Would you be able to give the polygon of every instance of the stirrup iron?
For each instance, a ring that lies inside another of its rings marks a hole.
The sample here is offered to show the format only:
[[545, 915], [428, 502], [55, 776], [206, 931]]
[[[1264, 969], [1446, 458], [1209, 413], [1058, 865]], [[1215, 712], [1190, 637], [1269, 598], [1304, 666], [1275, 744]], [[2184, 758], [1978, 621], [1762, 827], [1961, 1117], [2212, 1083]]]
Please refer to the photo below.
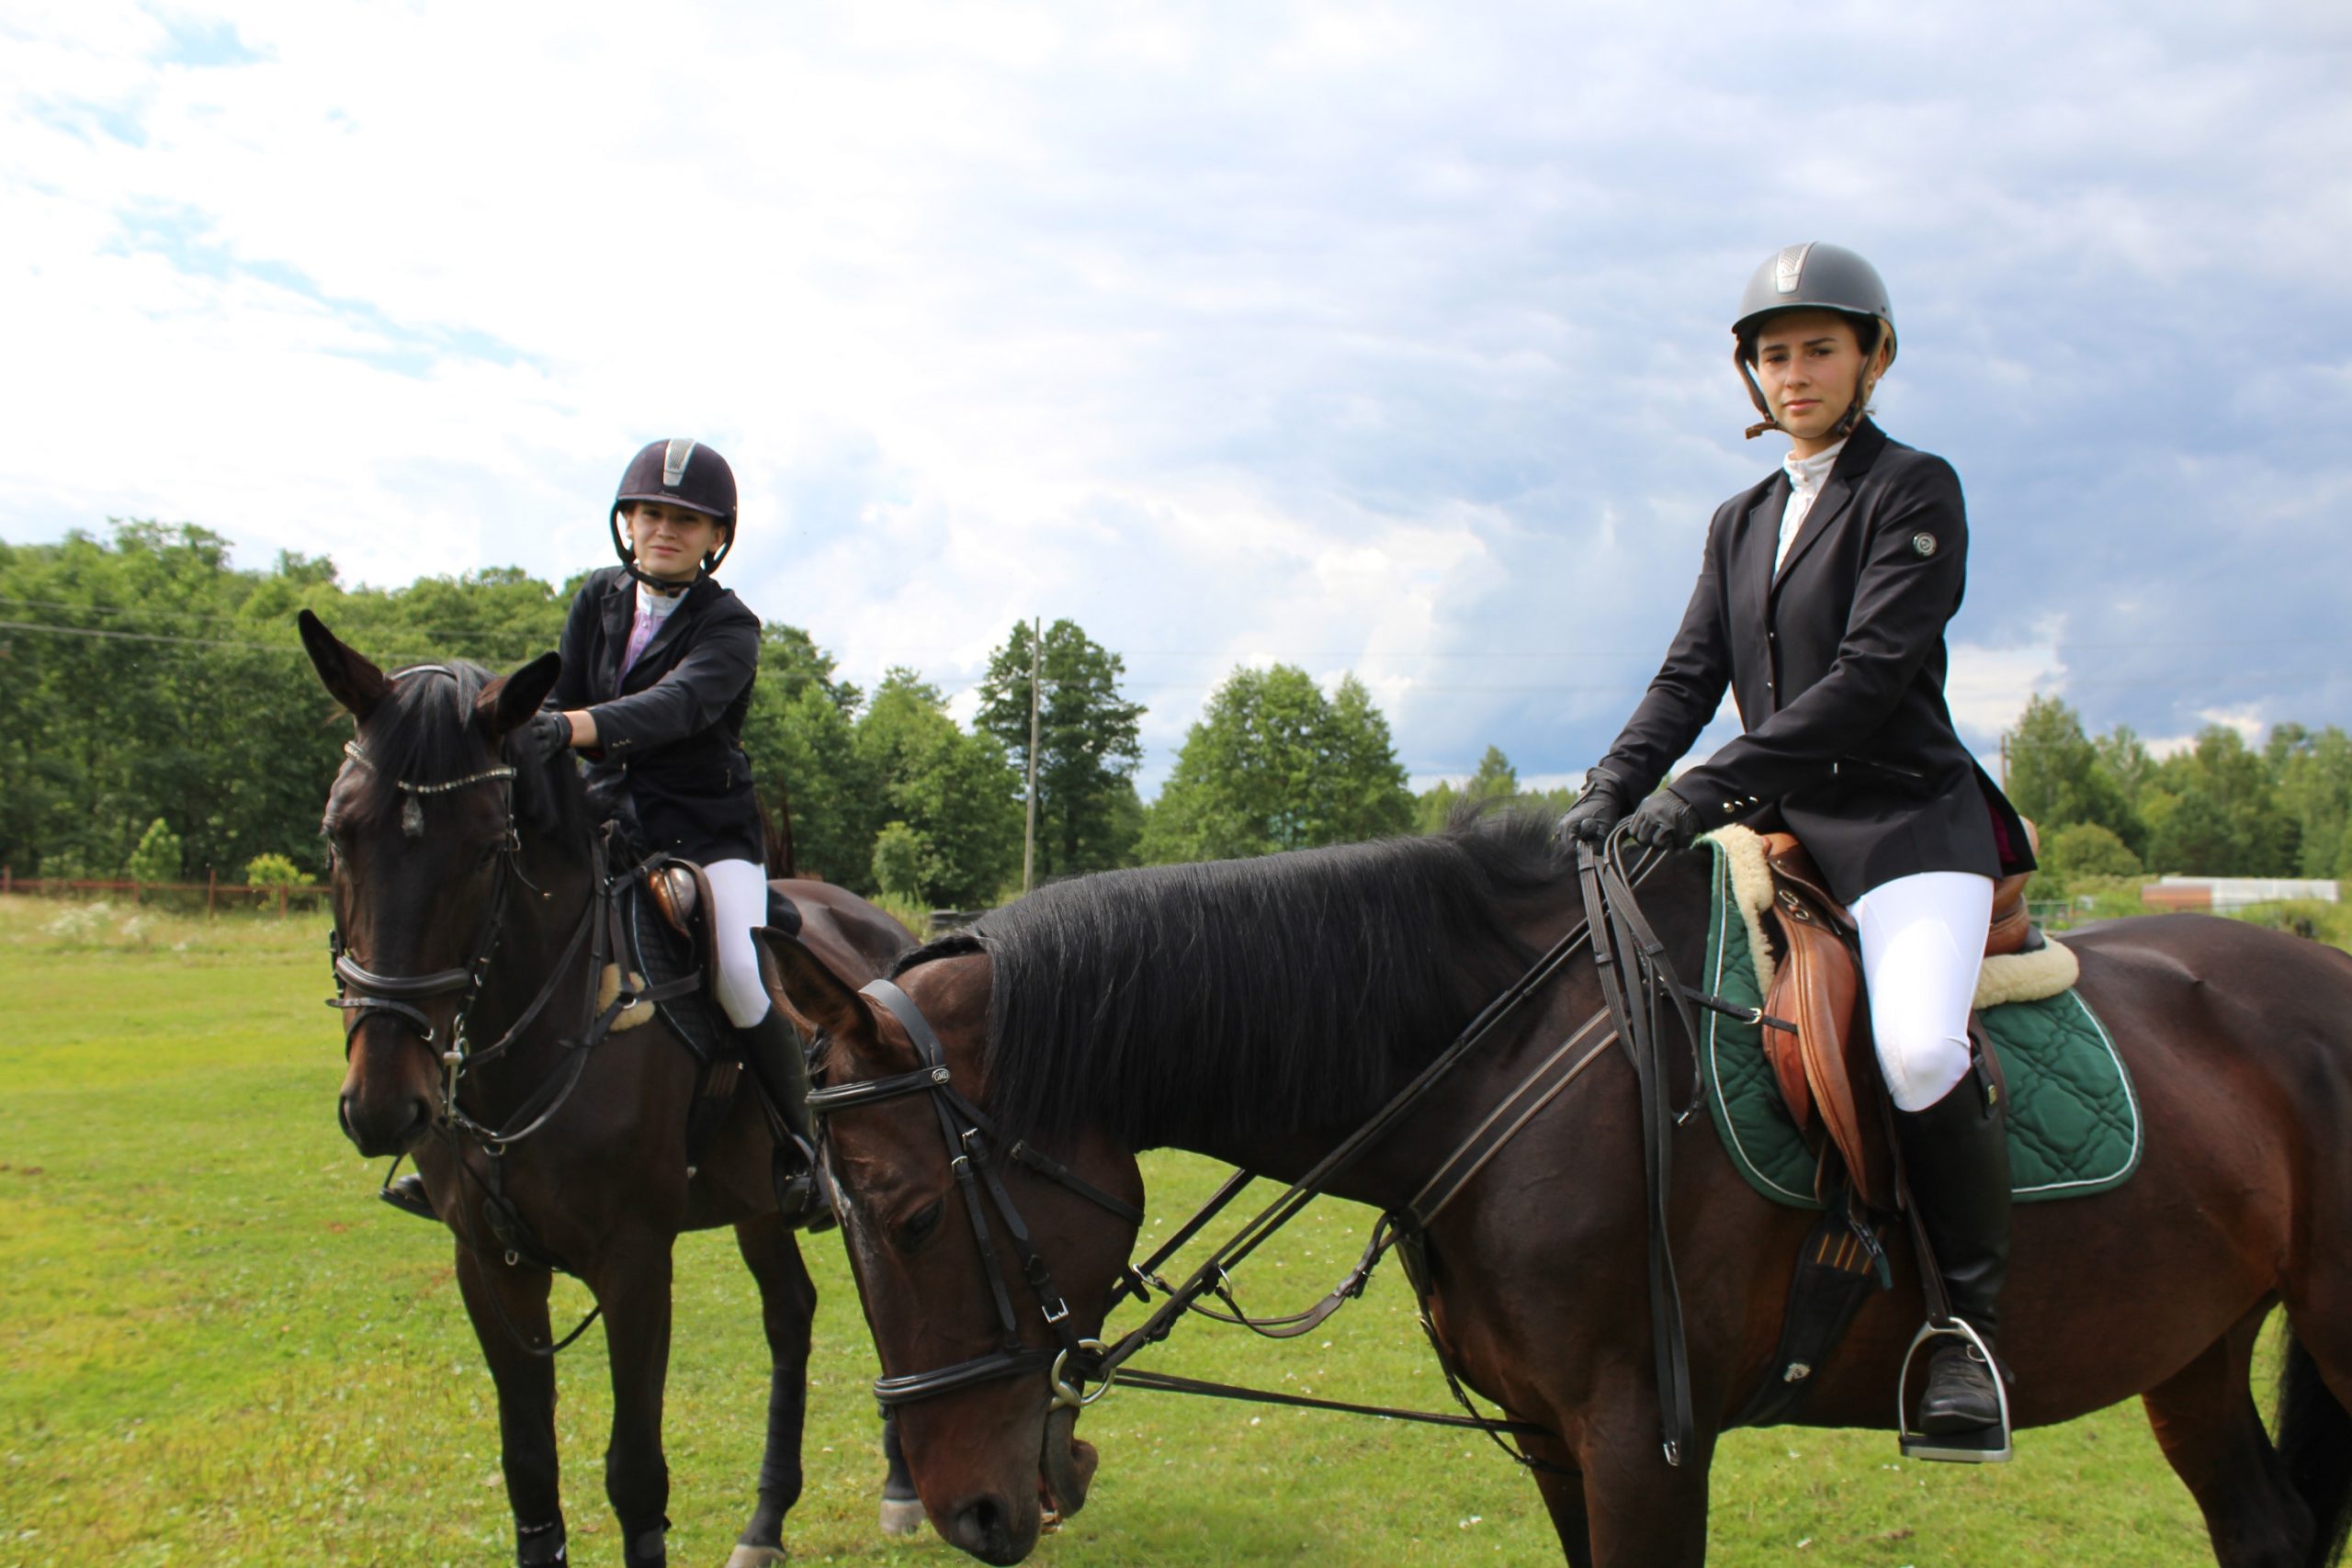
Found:
[[[1900, 1451], [1905, 1458], [1959, 1463], [2005, 1463], [2013, 1457], [2012, 1419], [2007, 1380], [1986, 1340], [1963, 1319], [1956, 1316], [1940, 1325], [1930, 1318], [1917, 1333], [1905, 1357], [1898, 1381], [1897, 1428]], [[1960, 1338], [1975, 1349], [1989, 1370], [2000, 1410], [1998, 1424], [1970, 1431], [1933, 1434], [1914, 1430], [1911, 1420], [1907, 1383], [1923, 1348], [1947, 1338]]]

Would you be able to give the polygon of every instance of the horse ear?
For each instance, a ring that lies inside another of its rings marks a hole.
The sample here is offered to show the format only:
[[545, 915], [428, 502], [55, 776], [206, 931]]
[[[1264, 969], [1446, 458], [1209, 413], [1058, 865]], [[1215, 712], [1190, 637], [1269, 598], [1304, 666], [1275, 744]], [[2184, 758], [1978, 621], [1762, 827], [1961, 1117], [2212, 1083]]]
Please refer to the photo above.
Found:
[[327, 691], [357, 720], [364, 722], [386, 694], [390, 683], [379, 668], [339, 640], [308, 608], [298, 613], [298, 626], [304, 648]]
[[550, 651], [508, 675], [492, 681], [481, 690], [475, 705], [476, 721], [487, 729], [493, 743], [520, 727], [537, 714], [560, 676], [561, 668], [560, 655]]
[[823, 1033], [844, 1043], [873, 1043], [875, 1036], [871, 1016], [855, 993], [795, 936], [776, 928], [762, 927], [754, 932], [774, 962], [773, 970], [763, 974], [772, 1000], [807, 1034]]

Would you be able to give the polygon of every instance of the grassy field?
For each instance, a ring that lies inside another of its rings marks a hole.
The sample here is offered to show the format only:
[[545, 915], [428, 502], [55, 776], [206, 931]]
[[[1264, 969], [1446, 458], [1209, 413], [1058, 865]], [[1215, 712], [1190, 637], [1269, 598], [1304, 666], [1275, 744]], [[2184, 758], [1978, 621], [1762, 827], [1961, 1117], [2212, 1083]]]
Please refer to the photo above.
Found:
[[[375, 1177], [335, 1132], [332, 1106], [341, 1062], [317, 918], [187, 919], [0, 899], [0, 989], [12, 1007], [0, 1053], [0, 1563], [427, 1564], [511, 1561], [491, 1387], [456, 1296], [447, 1235], [375, 1202]], [[1532, 1486], [1479, 1438], [1364, 1419], [1125, 1393], [1091, 1410], [1080, 1427], [1104, 1456], [1091, 1502], [1035, 1559], [1069, 1564], [1557, 1562], [1557, 1546]], [[2201, 1525], [2132, 1404], [2022, 1438], [2018, 1463], [1991, 1470], [1901, 1463], [1886, 1433], [1735, 1433], [1715, 1468], [1713, 1562], [1852, 1566], [2210, 1563]], [[673, 1562], [718, 1564], [748, 1507], [765, 1394], [753, 1292], [723, 1234], [683, 1241], [669, 1426]], [[808, 1446], [809, 1491], [786, 1529], [797, 1562], [968, 1562], [929, 1535], [886, 1542], [872, 1525], [881, 1469], [867, 1382], [875, 1367], [836, 1239], [808, 1247], [822, 1294]], [[1369, 1293], [1306, 1343], [1273, 1347], [1201, 1324], [1153, 1358], [1171, 1369], [1376, 1401], [1448, 1406], [1392, 1264]], [[618, 1561], [599, 1474], [607, 1411], [598, 1331], [564, 1361], [561, 1422], [574, 1562]], [[1322, 1292], [1352, 1259], [1370, 1213], [1327, 1202], [1243, 1275], [1245, 1302], [1288, 1311]], [[1220, 1174], [1197, 1159], [1148, 1159], [1155, 1231]], [[558, 1312], [585, 1304], [565, 1281]]]

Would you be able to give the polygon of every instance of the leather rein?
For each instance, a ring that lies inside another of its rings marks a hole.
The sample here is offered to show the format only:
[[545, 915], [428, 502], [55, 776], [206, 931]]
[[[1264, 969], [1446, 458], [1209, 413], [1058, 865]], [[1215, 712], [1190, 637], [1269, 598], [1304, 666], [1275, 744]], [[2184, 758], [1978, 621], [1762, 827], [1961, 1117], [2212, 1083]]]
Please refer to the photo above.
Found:
[[[1187, 1311], [1279, 1338], [1306, 1334], [1365, 1289], [1378, 1258], [1401, 1239], [1417, 1244], [1426, 1226], [1523, 1126], [1614, 1043], [1632, 1058], [1642, 1103], [1650, 1258], [1650, 1301], [1667, 1463], [1679, 1466], [1694, 1432], [1687, 1349], [1666, 1224], [1672, 1134], [1702, 1102], [1694, 1005], [1757, 1022], [1762, 1014], [1682, 985], [1632, 891], [1664, 857], [1648, 854], [1627, 874], [1621, 833], [1604, 851], [1580, 843], [1577, 866], [1587, 915], [1481, 1010], [1446, 1049], [1382, 1108], [1173, 1287], [1156, 1271], [1256, 1178], [1239, 1170], [1142, 1266], [1128, 1265], [1112, 1292], [1105, 1314], [1128, 1295], [1149, 1303], [1153, 1287], [1164, 1296], [1145, 1321], [1112, 1344], [1077, 1335], [1067, 1304], [1001, 1180], [995, 1126], [955, 1085], [943, 1045], [917, 1004], [891, 981], [876, 979], [862, 989], [898, 1020], [915, 1047], [919, 1066], [904, 1074], [812, 1089], [808, 1105], [823, 1128], [838, 1112], [920, 1093], [930, 1098], [989, 1281], [1000, 1336], [996, 1349], [939, 1369], [877, 1378], [873, 1392], [885, 1410], [1001, 1379], [1046, 1370], [1052, 1408], [1080, 1408], [1102, 1398], [1140, 1348], [1164, 1339]], [[1293, 1219], [1370, 1147], [1403, 1122], [1455, 1067], [1588, 944], [1601, 977], [1605, 1003], [1526, 1077], [1444, 1161], [1405, 1208], [1380, 1220], [1358, 1263], [1329, 1295], [1307, 1311], [1265, 1321], [1248, 1318], [1233, 1297], [1228, 1271]], [[1464, 1415], [1427, 1413], [1306, 1397], [1125, 1368], [1124, 1381], [1135, 1387], [1356, 1413], [1485, 1431], [1523, 1465], [1555, 1469], [1503, 1438], [1554, 1435], [1539, 1424], [1483, 1416], [1472, 1405], [1431, 1320], [1430, 1292], [1407, 1254], [1424, 1329]], [[1005, 1283], [987, 1213], [993, 1207], [1056, 1345], [1028, 1345]], [[1689, 1104], [1673, 1107], [1660, 1060], [1662, 1008], [1673, 1008], [1692, 1046], [1695, 1088]], [[1003, 1155], [1138, 1226], [1144, 1214], [1018, 1140]], [[1230, 1316], [1200, 1304], [1212, 1294], [1232, 1309]]]

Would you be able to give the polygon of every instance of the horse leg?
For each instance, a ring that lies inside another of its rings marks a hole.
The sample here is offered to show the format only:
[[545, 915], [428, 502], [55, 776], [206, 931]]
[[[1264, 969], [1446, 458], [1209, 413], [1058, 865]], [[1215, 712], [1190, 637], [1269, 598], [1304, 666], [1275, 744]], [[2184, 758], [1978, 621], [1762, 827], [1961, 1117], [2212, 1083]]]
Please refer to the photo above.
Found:
[[1565, 1446], [1555, 1441], [1538, 1439], [1528, 1443], [1528, 1453], [1542, 1465], [1532, 1472], [1563, 1548], [1569, 1568], [1593, 1568], [1591, 1530], [1582, 1474], [1570, 1468], [1573, 1460]]
[[817, 1295], [793, 1235], [778, 1215], [771, 1212], [736, 1225], [737, 1245], [760, 1291], [763, 1326], [771, 1358], [771, 1375], [764, 1450], [759, 1475], [756, 1505], [725, 1568], [763, 1568], [787, 1561], [780, 1536], [784, 1518], [803, 1492], [801, 1456], [810, 1330]]
[[2331, 1279], [2307, 1280], [2289, 1307], [2289, 1334], [2281, 1373], [2277, 1422], [2277, 1444], [2282, 1466], [2314, 1520], [2312, 1542], [2301, 1562], [2309, 1568], [2324, 1568], [2339, 1561], [2352, 1523], [2352, 1293]]
[[1589, 1523], [1591, 1568], [1700, 1568], [1706, 1556], [1710, 1472], [1715, 1433], [1702, 1427], [1678, 1465], [1668, 1465], [1662, 1451], [1656, 1394], [1645, 1383], [1634, 1396], [1589, 1409], [1577, 1441], [1586, 1517]]
[[2306, 1563], [2312, 1529], [2311, 1512], [2297, 1492], [2265, 1431], [2248, 1383], [2254, 1348], [2268, 1303], [2247, 1315], [2181, 1371], [2143, 1395], [2160, 1448], [2201, 1509], [2220, 1568], [2301, 1568]]
[[556, 1387], [552, 1358], [527, 1351], [526, 1343], [545, 1348], [550, 1342], [548, 1304], [552, 1276], [541, 1269], [508, 1267], [461, 1244], [456, 1247], [456, 1270], [463, 1301], [496, 1386], [501, 1432], [502, 1468], [516, 1531], [516, 1562], [524, 1568], [539, 1568], [565, 1562], [565, 1533], [560, 1507], [555, 1417]]
[[611, 1247], [594, 1281], [606, 1325], [614, 1410], [605, 1465], [605, 1492], [622, 1529], [625, 1568], [660, 1568], [666, 1563], [665, 1532], [669, 1479], [662, 1441], [662, 1419], [672, 1320], [671, 1289], [673, 1264], [670, 1237], [639, 1238]]

